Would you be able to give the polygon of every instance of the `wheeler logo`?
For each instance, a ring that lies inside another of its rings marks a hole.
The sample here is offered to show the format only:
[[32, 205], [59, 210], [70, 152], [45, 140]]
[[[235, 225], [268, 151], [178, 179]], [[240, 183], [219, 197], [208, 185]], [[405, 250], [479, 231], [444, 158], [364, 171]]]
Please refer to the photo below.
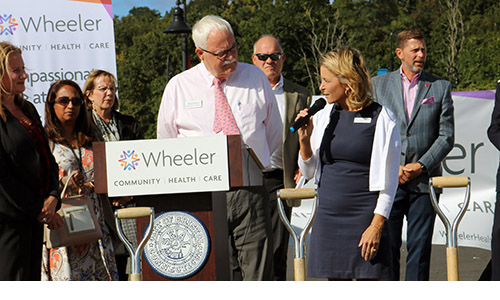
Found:
[[138, 158], [138, 154], [134, 152], [136, 151], [134, 150], [129, 150], [121, 152], [124, 153], [120, 155], [120, 159], [118, 161], [121, 165], [125, 171], [130, 170], [136, 170], [139, 164], [140, 159]]
[[18, 30], [18, 25], [20, 30], [26, 33], [63, 33], [86, 32], [98, 32], [105, 26], [103, 18], [87, 18], [81, 14], [71, 17], [67, 17], [63, 19], [54, 19], [44, 14], [37, 16], [22, 17], [14, 18], [12, 14], [2, 13], [0, 16], [0, 35], [13, 35], [14, 31]]
[[0, 14], [0, 36], [5, 34], [6, 36], [11, 35], [13, 35], [16, 28], [19, 24], [17, 23], [15, 18], [13, 18], [12, 14], [8, 15], [9, 14]]

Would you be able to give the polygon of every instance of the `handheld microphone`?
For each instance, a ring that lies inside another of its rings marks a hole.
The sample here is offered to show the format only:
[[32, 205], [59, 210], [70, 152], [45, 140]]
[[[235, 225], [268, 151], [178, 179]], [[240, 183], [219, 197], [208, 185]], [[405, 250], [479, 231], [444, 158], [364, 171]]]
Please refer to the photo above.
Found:
[[327, 102], [324, 98], [320, 98], [315, 101], [315, 103], [308, 109], [308, 114], [304, 117], [299, 118], [298, 120], [294, 122], [290, 128], [290, 132], [295, 132], [301, 127], [307, 123], [311, 116], [312, 116], [320, 110], [324, 108]]

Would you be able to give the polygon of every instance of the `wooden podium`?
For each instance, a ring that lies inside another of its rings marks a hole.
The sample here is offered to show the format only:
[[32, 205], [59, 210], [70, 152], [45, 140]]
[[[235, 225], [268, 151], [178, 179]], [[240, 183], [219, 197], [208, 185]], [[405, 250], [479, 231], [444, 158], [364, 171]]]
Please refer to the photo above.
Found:
[[[210, 247], [208, 257], [204, 265], [192, 276], [182, 279], [171, 279], [161, 275], [151, 268], [143, 257], [142, 266], [143, 280], [148, 281], [173, 280], [188, 280], [199, 281], [222, 280], [227, 281], [232, 279], [229, 261], [229, 248], [225, 190], [216, 192], [202, 192], [167, 194], [145, 195], [132, 195], [138, 206], [145, 206], [154, 207], [156, 214], [168, 211], [186, 211], [197, 217], [203, 224], [208, 231]], [[229, 179], [230, 188], [262, 185], [262, 174], [260, 162], [255, 157], [252, 151], [243, 144], [239, 135], [227, 136]], [[96, 193], [107, 194], [107, 178], [105, 144], [104, 142], [93, 143], [94, 158], [95, 186]], [[138, 240], [142, 240], [142, 234], [148, 224], [147, 220], [137, 219]]]

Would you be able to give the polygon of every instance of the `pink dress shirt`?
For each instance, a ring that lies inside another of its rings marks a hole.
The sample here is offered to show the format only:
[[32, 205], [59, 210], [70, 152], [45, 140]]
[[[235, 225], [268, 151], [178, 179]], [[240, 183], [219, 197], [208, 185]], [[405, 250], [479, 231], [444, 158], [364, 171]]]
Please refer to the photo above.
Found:
[[[283, 127], [273, 92], [267, 78], [257, 66], [239, 62], [235, 71], [222, 85], [242, 137], [243, 142], [253, 149], [264, 166], [269, 166], [271, 154], [281, 146]], [[215, 107], [213, 76], [206, 68], [203, 62], [194, 67], [179, 74], [172, 78], [166, 86], [159, 109], [157, 127], [157, 138], [165, 138], [188, 137], [216, 135], [213, 130]]]
[[418, 85], [419, 79], [421, 72], [414, 76], [411, 82], [410, 82], [408, 78], [404, 73], [401, 66], [400, 71], [400, 73], [402, 81], [403, 95], [404, 100], [406, 117], [407, 121], [409, 121], [411, 117], [411, 115], [414, 105], [416, 94], [418, 90]]

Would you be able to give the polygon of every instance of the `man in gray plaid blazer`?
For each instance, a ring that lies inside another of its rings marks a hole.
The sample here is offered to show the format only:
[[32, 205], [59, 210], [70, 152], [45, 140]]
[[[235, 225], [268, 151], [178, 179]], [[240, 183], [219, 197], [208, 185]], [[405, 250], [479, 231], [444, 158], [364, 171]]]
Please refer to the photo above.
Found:
[[427, 52], [424, 36], [419, 30], [412, 29], [399, 32], [396, 53], [401, 62], [401, 66], [399, 70], [372, 78], [375, 101], [391, 109], [396, 115], [402, 143], [402, 149], [400, 161], [399, 186], [387, 225], [391, 234], [393, 262], [393, 280], [399, 280], [401, 238], [404, 215], [407, 219], [407, 243], [406, 280], [429, 280], [431, 247], [435, 213], [431, 204], [428, 185], [429, 177], [442, 175], [441, 162], [453, 147], [454, 141], [454, 113], [450, 83], [423, 70]]

